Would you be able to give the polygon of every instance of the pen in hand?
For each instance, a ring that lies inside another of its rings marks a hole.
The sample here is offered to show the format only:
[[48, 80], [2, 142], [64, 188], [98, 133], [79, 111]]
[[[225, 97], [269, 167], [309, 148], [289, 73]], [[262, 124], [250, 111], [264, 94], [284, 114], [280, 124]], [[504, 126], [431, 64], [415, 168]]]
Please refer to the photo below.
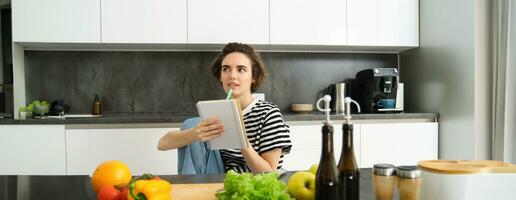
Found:
[[228, 92], [226, 99], [227, 100], [229, 100], [232, 96], [232, 90], [231, 88]]

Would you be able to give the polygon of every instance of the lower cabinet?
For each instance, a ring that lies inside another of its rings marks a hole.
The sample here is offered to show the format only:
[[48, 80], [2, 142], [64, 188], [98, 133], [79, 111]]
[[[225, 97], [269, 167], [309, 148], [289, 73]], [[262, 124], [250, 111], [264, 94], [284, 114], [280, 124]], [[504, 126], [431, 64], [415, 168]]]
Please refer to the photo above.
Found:
[[0, 175], [66, 175], [65, 137], [65, 125], [0, 125]]
[[371, 167], [377, 163], [389, 163], [397, 166], [402, 165], [417, 165], [418, 161], [423, 160], [438, 159], [438, 123], [433, 122], [431, 123], [426, 122], [424, 123], [396, 123], [374, 124], [361, 124], [361, 140], [362, 144], [360, 149], [362, 157], [361, 163], [361, 167]]
[[167, 132], [171, 130], [177, 130], [180, 128], [130, 128], [126, 129], [120, 128], [114, 129], [66, 129], [66, 170], [68, 175], [91, 175], [96, 167], [105, 160], [119, 160], [125, 162], [129, 167], [133, 175], [140, 175], [144, 173], [148, 173], [164, 175], [171, 174], [177, 174], [177, 150], [161, 151], [157, 151], [157, 145], [160, 138]]
[[[291, 153], [285, 156], [283, 164], [283, 168], [290, 170], [308, 170], [312, 164], [319, 163], [322, 151], [322, 125], [292, 125], [291, 127], [290, 134], [292, 145]], [[335, 162], [338, 164], [341, 152], [342, 144], [342, 128], [340, 124], [334, 124], [334, 133], [333, 137]], [[360, 152], [361, 138], [360, 134], [354, 134], [353, 140], [355, 156], [358, 165], [360, 164], [361, 158]], [[360, 132], [360, 126], [354, 126], [354, 132]]]
[[[101, 163], [108, 160], [119, 160], [127, 163], [134, 175], [149, 173], [164, 175], [171, 174], [177, 174], [177, 150], [157, 151], [157, 145], [159, 140], [166, 132], [180, 128], [103, 128], [65, 129], [65, 125], [0, 125], [0, 175], [91, 175], [96, 167]], [[355, 124], [353, 137], [355, 156], [359, 167], [369, 168], [378, 163], [388, 163], [396, 165], [415, 165], [419, 160], [438, 159], [438, 122], [408, 122], [406, 123], [371, 123]], [[318, 163], [321, 155], [322, 139], [321, 130], [322, 124], [314, 125], [291, 125], [291, 140], [293, 146], [290, 153], [284, 157], [283, 167], [288, 170], [307, 170], [313, 164]], [[342, 132], [340, 123], [334, 122], [334, 154], [337, 165], [339, 160], [342, 146]]]
[[[354, 134], [353, 134], [355, 158], [359, 167], [364, 168], [369, 168], [378, 163], [388, 163], [396, 165], [416, 165], [419, 160], [438, 159], [438, 122], [412, 122], [410, 123], [385, 123], [363, 124], [354, 124]], [[307, 170], [313, 163], [318, 163], [321, 155], [322, 140], [321, 129], [322, 125], [291, 125], [291, 132], [292, 148], [290, 154], [286, 155], [284, 161], [284, 168], [288, 170]], [[341, 124], [334, 122], [334, 146], [335, 158], [337, 165], [340, 157], [342, 144], [342, 135]]]

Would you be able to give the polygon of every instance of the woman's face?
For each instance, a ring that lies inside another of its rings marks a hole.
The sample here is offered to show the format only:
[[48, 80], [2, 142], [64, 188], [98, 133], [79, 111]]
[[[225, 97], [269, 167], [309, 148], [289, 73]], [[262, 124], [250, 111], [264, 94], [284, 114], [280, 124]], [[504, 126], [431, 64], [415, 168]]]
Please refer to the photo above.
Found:
[[232, 88], [232, 93], [235, 98], [240, 96], [244, 94], [251, 94], [251, 85], [254, 81], [252, 77], [252, 66], [251, 61], [245, 54], [238, 52], [234, 52], [224, 56], [226, 57], [222, 60], [222, 64], [221, 75], [220, 80], [224, 89], [226, 93]]

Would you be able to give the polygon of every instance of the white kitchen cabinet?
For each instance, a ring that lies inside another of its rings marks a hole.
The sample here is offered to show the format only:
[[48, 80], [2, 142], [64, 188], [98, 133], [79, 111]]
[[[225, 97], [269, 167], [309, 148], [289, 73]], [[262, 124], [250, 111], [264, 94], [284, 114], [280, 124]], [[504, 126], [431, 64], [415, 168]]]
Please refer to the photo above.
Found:
[[239, 42], [253, 44], [269, 44], [269, 1], [263, 0], [222, 0], [218, 1], [206, 0], [188, 0], [188, 43], [205, 44], [224, 44], [230, 42]]
[[64, 125], [0, 125], [0, 175], [66, 175], [65, 136], [65, 129]]
[[377, 163], [388, 163], [396, 165], [416, 165], [418, 161], [425, 160], [438, 159], [438, 126], [437, 122], [422, 122], [420, 123], [390, 123], [368, 124], [361, 124], [361, 167], [371, 167]]
[[101, 0], [102, 42], [103, 43], [187, 43], [187, 0], [169, 1], [171, 0], [149, 0], [145, 1], [129, 0]]
[[[285, 156], [283, 167], [288, 170], [307, 170], [312, 164], [319, 163], [322, 149], [322, 124], [320, 125], [292, 125], [290, 131], [292, 146], [291, 152]], [[338, 164], [340, 157], [342, 145], [342, 133], [341, 124], [334, 124], [334, 138], [333, 136], [335, 158], [336, 164]], [[355, 157], [359, 166], [360, 164], [361, 157], [360, 148], [361, 145], [360, 140], [360, 126], [354, 125], [354, 133], [353, 137]]]
[[413, 0], [347, 0], [347, 15], [348, 45], [353, 46], [419, 46], [419, 0]]
[[91, 175], [94, 169], [101, 163], [108, 160], [119, 160], [125, 162], [129, 167], [133, 175], [140, 175], [143, 173], [148, 173], [165, 175], [166, 174], [177, 174], [177, 150], [161, 151], [156, 150], [159, 139], [168, 131], [173, 130], [180, 130], [177, 128], [114, 128], [110, 129], [66, 129], [66, 153], [67, 175]]
[[295, 45], [299, 44], [318, 45], [347, 45], [346, 8], [346, 1], [338, 0], [270, 0], [270, 40], [271, 44], [290, 44]]
[[12, 36], [14, 42], [36, 42], [59, 43], [100, 43], [100, 0], [51, 0], [45, 1], [23, 0], [14, 0], [12, 3]]

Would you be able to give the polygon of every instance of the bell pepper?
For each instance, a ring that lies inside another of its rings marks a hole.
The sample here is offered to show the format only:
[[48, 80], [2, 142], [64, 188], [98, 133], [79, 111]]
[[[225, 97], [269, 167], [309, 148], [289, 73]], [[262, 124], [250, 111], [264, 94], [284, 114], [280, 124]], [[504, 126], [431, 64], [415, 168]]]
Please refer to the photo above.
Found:
[[165, 180], [159, 179], [160, 178], [149, 174], [145, 174], [140, 177], [133, 179], [129, 184], [128, 200], [170, 200], [172, 199], [171, 195], [172, 185]]

